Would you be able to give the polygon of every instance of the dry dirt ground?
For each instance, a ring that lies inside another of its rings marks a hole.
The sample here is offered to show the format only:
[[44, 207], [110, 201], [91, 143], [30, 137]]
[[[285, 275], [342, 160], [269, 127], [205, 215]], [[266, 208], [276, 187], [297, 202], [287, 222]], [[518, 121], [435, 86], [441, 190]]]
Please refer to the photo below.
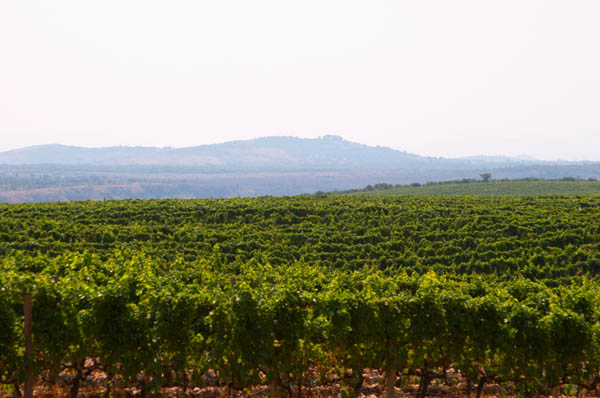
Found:
[[[166, 387], [160, 389], [159, 395], [166, 398], [266, 398], [271, 396], [271, 388], [266, 385], [240, 391], [221, 386], [211, 385], [209, 376], [209, 381], [205, 387], [190, 387], [185, 389], [178, 387]], [[350, 398], [354, 396], [352, 387], [339, 382], [334, 382], [327, 384], [314, 384], [309, 382], [302, 387], [301, 398]], [[51, 382], [40, 377], [35, 381], [34, 398], [68, 398], [69, 394], [71, 375], [63, 374]], [[459, 377], [450, 375], [447, 383], [440, 380], [432, 383], [427, 393], [427, 397], [464, 398], [469, 397], [467, 385]], [[96, 371], [82, 381], [80, 386], [78, 398], [106, 398], [107, 380], [105, 373]], [[378, 398], [383, 396], [382, 390], [384, 379], [377, 371], [365, 371], [361, 395], [357, 398]], [[396, 398], [415, 397], [419, 386], [416, 379], [403, 380], [402, 386], [395, 389]], [[115, 380], [112, 397], [140, 398], [144, 395], [138, 387], [119, 387], [119, 380]], [[489, 384], [485, 387], [482, 394], [483, 398], [513, 397], [515, 393], [498, 385]], [[0, 398], [10, 398], [19, 396], [12, 388], [0, 387]], [[279, 391], [281, 398], [300, 398], [297, 389]], [[565, 398], [569, 395], [574, 395], [575, 391], [566, 391], [562, 389], [559, 395]], [[472, 386], [470, 397], [474, 398], [476, 386]], [[596, 396], [585, 394], [589, 398]], [[149, 392], [146, 397], [152, 397]]]

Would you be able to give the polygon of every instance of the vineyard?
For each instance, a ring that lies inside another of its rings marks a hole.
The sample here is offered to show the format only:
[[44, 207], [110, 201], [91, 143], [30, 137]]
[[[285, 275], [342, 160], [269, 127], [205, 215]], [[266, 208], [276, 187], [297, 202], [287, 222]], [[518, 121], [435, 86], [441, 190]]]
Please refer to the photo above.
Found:
[[[29, 369], [35, 376], [38, 396], [44, 387], [70, 397], [178, 395], [196, 398], [272, 396], [307, 397], [376, 395], [425, 397], [428, 393], [482, 396], [493, 385], [497, 395], [528, 396], [567, 394], [594, 395], [600, 381], [600, 196], [484, 197], [303, 196], [286, 198], [198, 200], [120, 201], [0, 205], [0, 379], [3, 395], [20, 396]], [[23, 304], [25, 294], [33, 295], [33, 357], [27, 361], [24, 349]]]
[[568, 177], [554, 180], [532, 178], [518, 179], [505, 179], [484, 181], [479, 179], [469, 179], [439, 182], [431, 182], [423, 184], [417, 183], [406, 185], [378, 184], [370, 185], [365, 188], [332, 193], [337, 194], [342, 194], [346, 193], [368, 195], [435, 195], [439, 196], [458, 195], [510, 196], [568, 195], [595, 195], [600, 194], [600, 182], [593, 178], [585, 180]]

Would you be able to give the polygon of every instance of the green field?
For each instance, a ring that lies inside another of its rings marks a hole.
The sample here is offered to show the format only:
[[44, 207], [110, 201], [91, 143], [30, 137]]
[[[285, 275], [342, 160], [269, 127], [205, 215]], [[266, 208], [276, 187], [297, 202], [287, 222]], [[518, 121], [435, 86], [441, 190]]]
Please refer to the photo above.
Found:
[[487, 182], [470, 180], [449, 182], [405, 185], [376, 184], [363, 189], [338, 192], [342, 194], [379, 195], [432, 195], [443, 196], [466, 195], [501, 196], [529, 196], [552, 195], [589, 195], [600, 194], [600, 181], [590, 180], [556, 180], [525, 179], [521, 180], [491, 180]]
[[23, 296], [33, 294], [33, 372], [49, 386], [65, 386], [66, 395], [76, 398], [83, 387], [90, 388], [89, 375], [101, 370], [103, 383], [92, 393], [147, 395], [177, 387], [184, 393], [207, 388], [207, 380], [224, 395], [246, 397], [269, 386], [272, 395], [317, 396], [320, 387], [334, 386], [347, 398], [362, 393], [364, 369], [373, 369], [385, 376], [385, 389], [417, 385], [421, 397], [432, 384], [447, 392], [465, 394], [466, 384], [494, 384], [506, 395], [533, 396], [549, 394], [551, 387], [560, 386], [566, 391], [592, 391], [600, 379], [600, 196], [487, 197], [483, 196], [304, 196], [300, 197], [204, 200], [143, 200], [0, 205], [0, 383], [6, 396], [21, 388], [27, 367], [23, 349]]

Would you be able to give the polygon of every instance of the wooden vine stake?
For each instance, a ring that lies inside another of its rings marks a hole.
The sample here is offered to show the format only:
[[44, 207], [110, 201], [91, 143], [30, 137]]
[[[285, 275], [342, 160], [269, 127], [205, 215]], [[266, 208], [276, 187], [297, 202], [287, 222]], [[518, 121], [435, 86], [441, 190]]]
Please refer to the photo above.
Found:
[[24, 295], [24, 321], [25, 343], [25, 352], [26, 374], [24, 398], [32, 398], [33, 394], [32, 355], [32, 295], [29, 293]]
[[393, 367], [389, 367], [386, 372], [385, 377], [385, 388], [384, 397], [387, 398], [393, 398], [395, 397], [395, 393], [394, 389], [396, 376], [396, 371]]
[[396, 371], [393, 366], [390, 362], [390, 347], [391, 343], [389, 338], [386, 338], [386, 344], [385, 348], [386, 356], [387, 368], [385, 374], [385, 380], [384, 395], [383, 393], [384, 398], [394, 398], [394, 390], [396, 375]]

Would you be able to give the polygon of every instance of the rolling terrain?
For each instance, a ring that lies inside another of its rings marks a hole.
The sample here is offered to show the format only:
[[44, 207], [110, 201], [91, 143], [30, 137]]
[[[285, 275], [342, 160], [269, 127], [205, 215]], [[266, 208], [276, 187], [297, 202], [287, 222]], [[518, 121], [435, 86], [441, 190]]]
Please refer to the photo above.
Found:
[[336, 136], [325, 136], [317, 139], [304, 139], [292, 137], [271, 137], [186, 148], [117, 147], [99, 148], [85, 148], [51, 145], [32, 147], [0, 153], [0, 202], [70, 201], [74, 200], [251, 197], [267, 195], [292, 195], [339, 190], [357, 189], [384, 181], [394, 185], [478, 178], [480, 173], [491, 173], [495, 179], [539, 178], [554, 179], [567, 177], [588, 178], [600, 178], [600, 162], [546, 162], [528, 158], [484, 157], [453, 159], [424, 157], [383, 147], [374, 147], [350, 142]]
[[[172, 166], [201, 168], [207, 171], [234, 171], [324, 169], [372, 168], [408, 167], [417, 162], [428, 162], [430, 159], [383, 147], [372, 147], [347, 141], [337, 136], [328, 135], [318, 139], [305, 139], [293, 137], [266, 137], [249, 140], [182, 148], [124, 147], [87, 148], [61, 145], [41, 145], [0, 153], [0, 164], [22, 165], [29, 164], [92, 165], [99, 166]], [[458, 164], [471, 162], [450, 161]]]
[[600, 195], [600, 182], [594, 179], [584, 180], [579, 180], [572, 178], [567, 178], [556, 180], [531, 179], [505, 180], [492, 180], [488, 181], [472, 180], [440, 182], [421, 184], [417, 183], [405, 185], [395, 185], [383, 183], [370, 185], [364, 188], [338, 192], [332, 192], [328, 194], [350, 194], [374, 196], [384, 195], [435, 196], [462, 196], [466, 195], [487, 196], [532, 196], [555, 195]]

